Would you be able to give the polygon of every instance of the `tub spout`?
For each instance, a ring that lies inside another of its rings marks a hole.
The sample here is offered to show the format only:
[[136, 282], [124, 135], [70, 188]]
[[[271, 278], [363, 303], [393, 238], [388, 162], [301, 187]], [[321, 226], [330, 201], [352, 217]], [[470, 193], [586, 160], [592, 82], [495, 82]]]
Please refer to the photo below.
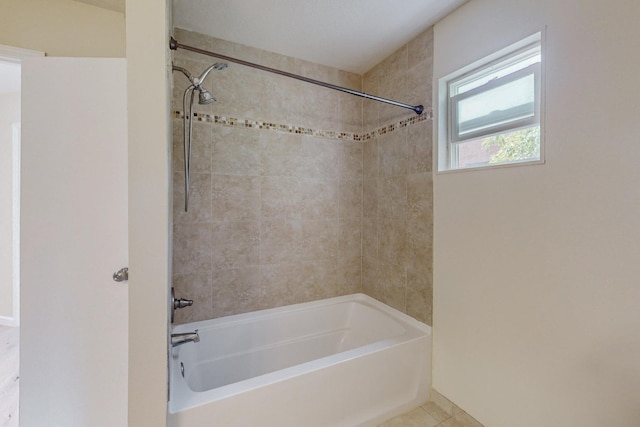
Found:
[[189, 342], [193, 342], [196, 343], [200, 341], [200, 336], [199, 338], [198, 329], [193, 332], [183, 333], [179, 333], [171, 334], [171, 346], [176, 347]]

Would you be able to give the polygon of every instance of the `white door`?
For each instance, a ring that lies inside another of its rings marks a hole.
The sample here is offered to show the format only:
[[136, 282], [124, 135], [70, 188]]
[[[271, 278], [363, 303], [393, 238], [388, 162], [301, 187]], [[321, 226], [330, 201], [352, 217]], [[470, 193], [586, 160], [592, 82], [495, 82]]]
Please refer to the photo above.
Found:
[[126, 119], [126, 64], [124, 59], [43, 58], [23, 60], [22, 66], [21, 301], [20, 412], [21, 427], [59, 426], [64, 427], [118, 427], [127, 425], [128, 284], [113, 282], [112, 273], [127, 264], [127, 142]]

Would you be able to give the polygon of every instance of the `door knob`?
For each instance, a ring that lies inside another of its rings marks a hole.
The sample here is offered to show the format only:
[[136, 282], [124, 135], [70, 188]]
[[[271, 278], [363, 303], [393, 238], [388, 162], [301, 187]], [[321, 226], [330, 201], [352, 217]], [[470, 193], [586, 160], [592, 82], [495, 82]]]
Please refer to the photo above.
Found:
[[117, 282], [121, 282], [129, 280], [128, 279], [128, 268], [124, 267], [114, 273], [113, 274], [113, 280]]

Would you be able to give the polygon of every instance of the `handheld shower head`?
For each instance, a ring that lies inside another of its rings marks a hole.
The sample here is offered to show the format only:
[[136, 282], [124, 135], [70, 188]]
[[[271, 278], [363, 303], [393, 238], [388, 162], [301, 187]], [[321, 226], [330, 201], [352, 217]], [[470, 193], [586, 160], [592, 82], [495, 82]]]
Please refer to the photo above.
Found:
[[202, 72], [202, 73], [199, 78], [199, 82], [203, 82], [211, 70], [215, 69], [216, 70], [221, 70], [226, 69], [228, 65], [225, 63], [214, 63], [214, 64], [210, 66]]
[[[172, 70], [182, 72], [188, 79], [191, 84], [186, 89], [183, 96], [183, 104], [184, 114], [183, 118], [184, 154], [185, 188], [185, 213], [188, 209], [190, 178], [191, 149], [192, 141], [194, 91], [198, 91], [198, 100], [199, 104], [209, 104], [215, 102], [216, 100], [209, 91], [204, 88], [201, 84], [212, 69], [221, 70], [227, 67], [227, 64], [221, 63], [215, 63], [209, 67], [201, 74], [199, 78], [193, 76], [184, 68], [176, 66], [172, 64]], [[190, 97], [190, 102], [187, 101]]]

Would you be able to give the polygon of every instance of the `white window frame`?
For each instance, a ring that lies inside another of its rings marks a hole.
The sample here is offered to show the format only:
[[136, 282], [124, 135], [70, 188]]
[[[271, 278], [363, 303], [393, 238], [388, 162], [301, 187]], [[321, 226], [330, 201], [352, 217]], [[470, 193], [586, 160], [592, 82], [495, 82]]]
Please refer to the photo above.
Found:
[[[439, 92], [438, 101], [439, 111], [443, 112], [438, 119], [438, 172], [452, 172], [505, 167], [518, 165], [541, 164], [545, 163], [544, 150], [544, 134], [543, 130], [544, 112], [544, 78], [543, 74], [544, 58], [542, 32], [533, 35], [446, 76], [439, 80]], [[501, 125], [491, 126], [485, 129], [465, 135], [460, 135], [455, 127], [456, 119], [456, 103], [477, 94], [503, 85], [527, 74], [533, 74], [536, 94], [534, 100], [534, 116], [516, 120]], [[469, 141], [522, 129], [536, 125], [540, 125], [540, 159], [534, 159], [458, 168], [458, 158], [459, 144]], [[455, 92], [455, 88], [477, 79], [524, 60], [529, 52], [537, 49], [543, 57], [542, 63], [534, 64], [469, 90], [459, 95]]]

